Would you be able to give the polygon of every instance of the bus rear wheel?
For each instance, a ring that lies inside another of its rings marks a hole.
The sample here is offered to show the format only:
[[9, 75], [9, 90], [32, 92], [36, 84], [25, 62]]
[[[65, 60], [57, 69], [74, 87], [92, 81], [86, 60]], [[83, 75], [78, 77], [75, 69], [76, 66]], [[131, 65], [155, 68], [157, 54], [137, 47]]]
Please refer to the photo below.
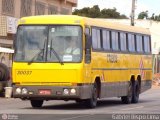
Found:
[[122, 103], [127, 104], [134, 103], [138, 103], [139, 99], [140, 90], [139, 89], [139, 82], [137, 81], [133, 82], [135, 83], [130, 82], [128, 93], [128, 95], [126, 96], [121, 97]]
[[128, 95], [126, 96], [122, 96], [121, 99], [122, 103], [126, 104], [130, 104], [132, 100], [133, 86], [132, 82], [131, 81], [128, 89]]
[[42, 107], [43, 103], [43, 100], [30, 100], [31, 104], [33, 108], [38, 108]]
[[97, 105], [97, 98], [98, 94], [97, 87], [97, 83], [94, 83], [92, 91], [92, 95], [90, 99], [85, 100], [85, 104], [86, 104], [88, 108], [95, 108]]
[[139, 83], [137, 80], [134, 85], [133, 90], [132, 101], [130, 102], [134, 103], [138, 103], [139, 101], [140, 88]]

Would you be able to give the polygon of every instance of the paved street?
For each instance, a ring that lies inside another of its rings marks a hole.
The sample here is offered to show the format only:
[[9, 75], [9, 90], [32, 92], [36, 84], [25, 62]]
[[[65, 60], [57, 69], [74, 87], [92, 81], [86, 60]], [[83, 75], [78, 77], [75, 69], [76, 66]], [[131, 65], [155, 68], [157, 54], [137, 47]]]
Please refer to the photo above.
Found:
[[[25, 114], [52, 114], [50, 115], [51, 119], [54, 115], [55, 120], [68, 120], [72, 119], [72, 120], [91, 119], [95, 120], [100, 118], [102, 117], [106, 118], [105, 115], [108, 114], [113, 114], [122, 113], [122, 114], [126, 113], [131, 114], [129, 113], [142, 114], [149, 114], [147, 113], [156, 114], [160, 114], [160, 108], [159, 110], [160, 102], [160, 88], [153, 88], [148, 91], [140, 95], [140, 101], [138, 104], [134, 104], [126, 105], [121, 103], [120, 98], [112, 98], [100, 100], [96, 109], [88, 109], [81, 105], [82, 104], [77, 104], [73, 101], [63, 102], [65, 101], [48, 101], [44, 102], [44, 104], [42, 108], [38, 109], [33, 109], [31, 106], [29, 101], [23, 101], [19, 99], [12, 99], [14, 98], [8, 99], [4, 98], [0, 98], [0, 114], [24, 114], [23, 117], [28, 116]], [[41, 118], [45, 119], [50, 117], [47, 115], [39, 115], [41, 116], [29, 115], [32, 116], [32, 119], [36, 119], [33, 117], [38, 117], [39, 120]]]

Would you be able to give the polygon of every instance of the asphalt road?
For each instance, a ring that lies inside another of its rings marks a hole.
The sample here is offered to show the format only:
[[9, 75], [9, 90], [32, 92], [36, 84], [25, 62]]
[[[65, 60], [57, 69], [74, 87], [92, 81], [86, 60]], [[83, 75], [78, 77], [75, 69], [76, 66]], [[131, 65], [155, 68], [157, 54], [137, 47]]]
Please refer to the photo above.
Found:
[[29, 101], [23, 101], [19, 99], [15, 99], [11, 98], [7, 99], [8, 98], [0, 98], [0, 119], [4, 118], [7, 116], [9, 120], [9, 118], [21, 120], [21, 119], [26, 120], [33, 120], [31, 119], [38, 120], [67, 120], [88, 120], [86, 119], [93, 120], [100, 120], [117, 119], [122, 117], [123, 116], [119, 117], [118, 114], [128, 114], [126, 115], [135, 114], [159, 114], [156, 119], [160, 119], [160, 88], [153, 88], [140, 95], [140, 100], [138, 104], [133, 104], [125, 105], [127, 104], [122, 104], [120, 98], [113, 98], [105, 99], [98, 101], [98, 106], [94, 109], [88, 109], [80, 104], [78, 104], [73, 101], [67, 101], [69, 102], [61, 101], [45, 101], [42, 108], [38, 109], [33, 109], [31, 106]]

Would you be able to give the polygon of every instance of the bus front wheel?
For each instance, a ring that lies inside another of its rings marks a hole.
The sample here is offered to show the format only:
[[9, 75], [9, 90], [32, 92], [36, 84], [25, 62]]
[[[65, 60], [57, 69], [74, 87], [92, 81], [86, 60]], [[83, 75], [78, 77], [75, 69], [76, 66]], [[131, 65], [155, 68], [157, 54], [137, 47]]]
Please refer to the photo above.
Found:
[[33, 108], [37, 108], [42, 107], [43, 103], [43, 100], [30, 100], [31, 104]]
[[98, 94], [97, 87], [97, 83], [94, 83], [92, 91], [92, 95], [90, 99], [85, 100], [85, 104], [90, 108], [95, 108], [97, 105], [97, 98]]

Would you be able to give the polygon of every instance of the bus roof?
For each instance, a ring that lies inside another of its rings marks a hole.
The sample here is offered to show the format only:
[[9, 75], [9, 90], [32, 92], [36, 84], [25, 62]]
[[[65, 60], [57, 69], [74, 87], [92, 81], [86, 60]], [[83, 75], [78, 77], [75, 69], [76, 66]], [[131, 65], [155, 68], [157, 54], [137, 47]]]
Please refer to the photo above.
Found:
[[104, 20], [100, 19], [95, 19], [85, 18], [86, 20], [86, 24], [90, 26], [95, 26], [105, 28], [117, 30], [129, 32], [138, 33], [150, 35], [150, 33], [149, 29], [144, 28], [140, 27], [131, 26], [117, 23], [110, 22], [106, 21], [103, 19]]
[[133, 26], [125, 25], [120, 24], [106, 21], [103, 18], [103, 20], [95, 18], [91, 18], [83, 17], [75, 15], [39, 15], [41, 16], [36, 16], [24, 17], [20, 19], [19, 24], [67, 24], [65, 25], [70, 24], [75, 25], [84, 24], [89, 26], [93, 26], [105, 28], [117, 30], [129, 32], [145, 34], [150, 35], [149, 29], [141, 28], [142, 27], [137, 27]]

